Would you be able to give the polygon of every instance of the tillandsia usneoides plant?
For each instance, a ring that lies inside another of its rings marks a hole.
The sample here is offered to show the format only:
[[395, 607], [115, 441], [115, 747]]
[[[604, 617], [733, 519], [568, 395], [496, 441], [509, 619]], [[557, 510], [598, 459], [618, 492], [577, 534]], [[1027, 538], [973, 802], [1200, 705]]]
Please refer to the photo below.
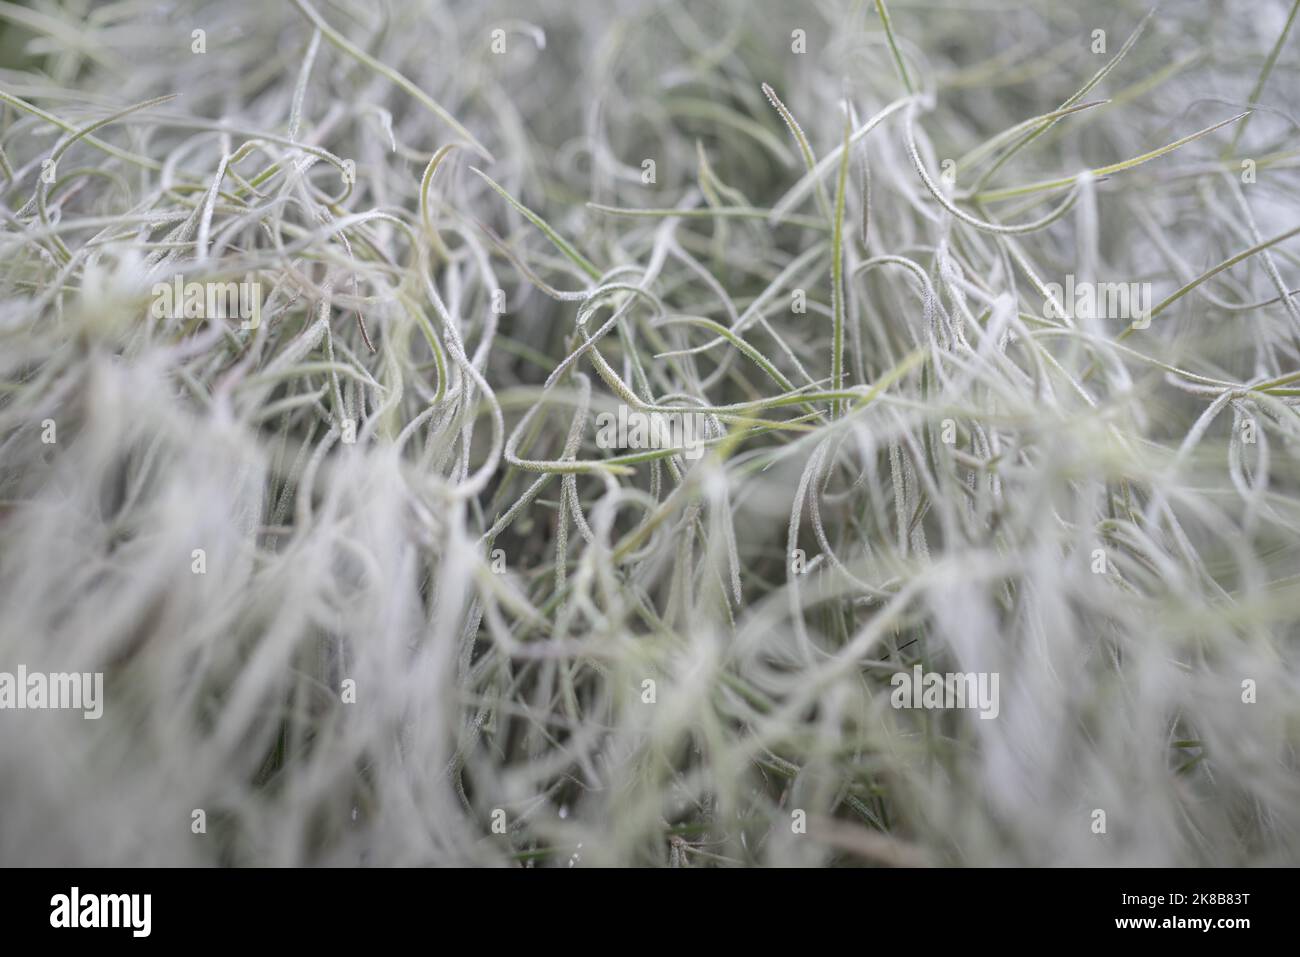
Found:
[[930, 4], [902, 0], [583, 2], [162, 1], [0, 8], [0, 864], [66, 865], [1224, 865], [1300, 863], [1300, 241], [1297, 2]]

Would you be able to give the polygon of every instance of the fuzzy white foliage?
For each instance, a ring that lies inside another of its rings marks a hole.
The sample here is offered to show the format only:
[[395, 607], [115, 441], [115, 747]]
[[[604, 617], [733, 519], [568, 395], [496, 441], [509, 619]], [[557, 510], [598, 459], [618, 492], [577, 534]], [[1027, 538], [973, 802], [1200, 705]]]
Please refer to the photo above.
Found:
[[[1040, 230], [1007, 237], [953, 218], [915, 172], [906, 129], [929, 176], [1001, 130], [1056, 108], [1106, 62], [1089, 51], [1090, 30], [1106, 28], [1112, 57], [1145, 11], [1045, 3], [980, 15], [894, 5], [899, 47], [923, 95], [851, 144], [845, 191], [846, 385], [888, 384], [835, 420], [827, 399], [712, 416], [738, 443], [705, 456], [603, 470], [591, 422], [620, 400], [687, 410], [768, 399], [787, 390], [731, 344], [682, 316], [730, 326], [798, 390], [826, 388], [832, 355], [831, 228], [847, 93], [854, 131], [904, 94], [873, 4], [616, 3], [422, 3], [270, 4], [242, 1], [97, 9], [71, 33], [36, 37], [0, 73], [0, 90], [79, 129], [150, 97], [181, 92], [71, 144], [45, 194], [39, 171], [67, 132], [9, 102], [0, 257], [0, 667], [106, 672], [105, 714], [0, 711], [0, 862], [7, 864], [434, 864], [587, 863], [1295, 864], [1300, 858], [1300, 576], [1300, 423], [1295, 415], [1296, 311], [1278, 296], [1300, 277], [1293, 240], [1227, 269], [1121, 342], [1125, 322], [1050, 320], [1031, 278], [1153, 283], [1159, 300], [1217, 263], [1300, 222], [1294, 119], [1260, 109], [1234, 148], [1232, 125], [1141, 166], [1080, 184], [1077, 207]], [[1063, 119], [994, 175], [987, 188], [1017, 187], [1134, 157], [1240, 111], [1290, 6], [1168, 5], [1090, 98], [1116, 101]], [[998, 672], [1000, 715], [891, 709], [888, 677], [921, 659], [930, 670]], [[257, 277], [266, 298], [257, 330], [229, 320], [151, 318], [150, 289], [179, 273], [196, 281]], [[983, 167], [959, 171], [946, 200], [976, 222], [1028, 223], [1062, 201], [971, 203], [967, 191]], [[783, 209], [790, 221], [610, 216], [605, 207]], [[1124, 102], [1120, 94], [1212, 40], [1216, 51]], [[825, 175], [810, 182], [776, 102], [795, 117]], [[1279, 105], [1298, 68], [1292, 42], [1261, 99]], [[467, 166], [479, 167], [564, 239], [554, 243]], [[437, 149], [460, 142], [431, 175], [423, 210], [421, 177]], [[360, 58], [311, 26], [316, 16], [365, 53]], [[755, 424], [815, 415], [783, 430], [745, 434]], [[1260, 160], [1257, 182], [1242, 184], [1237, 156]], [[788, 311], [793, 288], [808, 289], [806, 315]], [[449, 115], [493, 154], [477, 157]]]

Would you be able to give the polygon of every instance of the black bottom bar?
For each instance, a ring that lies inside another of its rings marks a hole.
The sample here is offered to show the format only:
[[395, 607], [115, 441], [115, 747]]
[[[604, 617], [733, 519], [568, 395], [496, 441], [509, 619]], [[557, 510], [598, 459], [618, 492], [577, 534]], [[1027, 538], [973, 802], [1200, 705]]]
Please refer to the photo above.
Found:
[[520, 869], [488, 871], [342, 870], [8, 870], [1, 912], [7, 940], [77, 936], [79, 943], [276, 943], [373, 946], [382, 939], [434, 934], [446, 943], [464, 936], [489, 942], [516, 935], [527, 941], [549, 926], [561, 939], [626, 942], [629, 929], [658, 927], [671, 940], [688, 926], [711, 925], [731, 939], [752, 929], [762, 936], [786, 928], [798, 934], [854, 928], [877, 942], [923, 938], [928, 942], [1075, 940], [1101, 936], [1151, 942], [1172, 934], [1181, 942], [1194, 937], [1229, 947], [1240, 935], [1283, 930], [1294, 872], [1283, 870], [1095, 870], [617, 871], [569, 870], [559, 874]]

